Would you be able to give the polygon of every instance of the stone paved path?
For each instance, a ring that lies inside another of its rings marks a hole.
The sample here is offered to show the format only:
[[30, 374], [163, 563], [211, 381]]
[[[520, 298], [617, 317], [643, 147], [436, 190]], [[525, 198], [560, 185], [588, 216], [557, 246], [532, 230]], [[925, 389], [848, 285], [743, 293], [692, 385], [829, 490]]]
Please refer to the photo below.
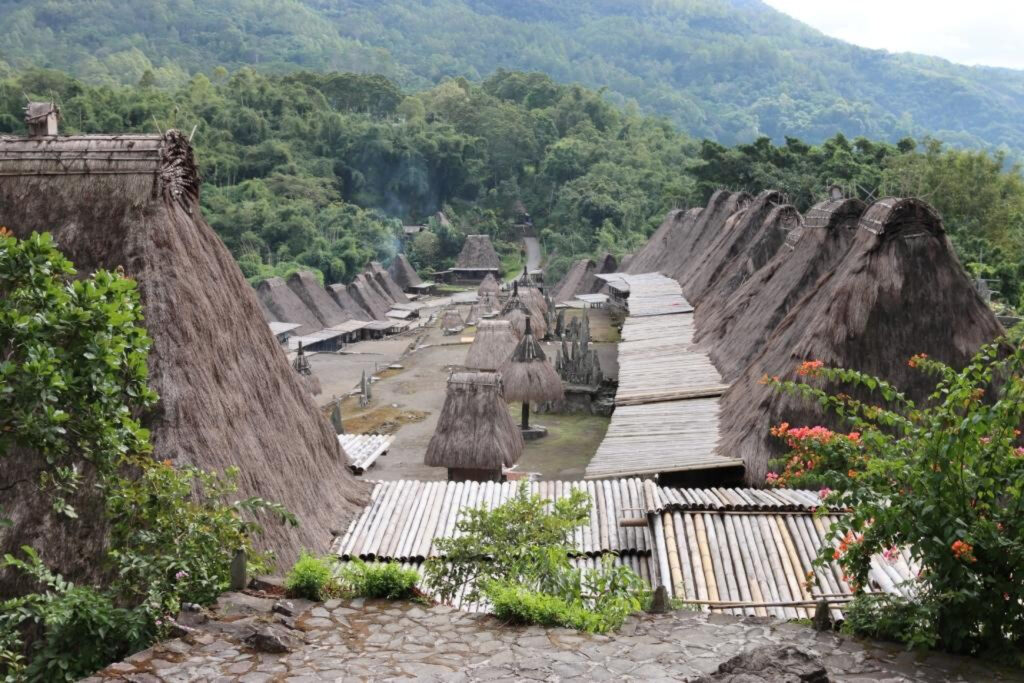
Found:
[[305, 643], [289, 654], [266, 654], [246, 648], [238, 637], [244, 630], [279, 617], [269, 614], [273, 601], [244, 597], [257, 613], [226, 610], [195, 634], [161, 643], [87, 679], [88, 683], [106, 683], [116, 680], [150, 683], [188, 681], [219, 681], [244, 683], [413, 679], [451, 681], [526, 680], [551, 681], [683, 681], [714, 671], [723, 660], [762, 644], [793, 645], [821, 658], [833, 680], [854, 683], [882, 681], [1020, 681], [1013, 673], [990, 670], [980, 661], [937, 654], [917, 656], [894, 646], [867, 644], [831, 634], [819, 634], [804, 626], [754, 618], [742, 618], [687, 612], [636, 617], [615, 635], [587, 635], [564, 629], [505, 626], [493, 617], [413, 604], [357, 600], [295, 605], [302, 611], [292, 624]]

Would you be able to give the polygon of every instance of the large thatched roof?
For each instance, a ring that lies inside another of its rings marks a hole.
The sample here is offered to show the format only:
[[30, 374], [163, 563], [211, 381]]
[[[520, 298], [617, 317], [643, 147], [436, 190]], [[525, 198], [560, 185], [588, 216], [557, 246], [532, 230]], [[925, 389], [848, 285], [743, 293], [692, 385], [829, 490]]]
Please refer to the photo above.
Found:
[[415, 286], [422, 285], [423, 282], [416, 271], [403, 253], [398, 253], [388, 268], [388, 272], [393, 281], [404, 290], [408, 290]]
[[453, 468], [492, 470], [513, 466], [523, 453], [524, 443], [520, 430], [514, 423], [505, 403], [501, 376], [496, 372], [465, 371], [453, 373], [448, 380], [447, 395], [436, 429], [429, 443], [425, 456], [425, 465]]
[[715, 237], [703, 250], [694, 252], [692, 260], [698, 264], [696, 268], [689, 269], [687, 277], [681, 281], [684, 295], [690, 303], [699, 306], [705, 295], [709, 293], [718, 280], [725, 273], [727, 264], [741, 255], [749, 244], [756, 238], [768, 215], [776, 205], [783, 203], [783, 197], [778, 191], [766, 190], [745, 208], [743, 215], [718, 233]]
[[848, 251], [865, 205], [858, 198], [823, 201], [810, 209], [802, 225], [789, 233], [789, 238], [768, 263], [754, 273], [715, 314], [707, 315], [698, 309], [697, 339], [708, 352], [724, 379], [731, 381], [748, 365], [764, 346], [765, 341], [797, 301], [805, 295], [823, 273], [830, 272]]
[[346, 285], [338, 284], [332, 284], [327, 287], [327, 291], [338, 305], [351, 319], [363, 321], [369, 321], [374, 320], [372, 314], [360, 305], [353, 297]]
[[518, 338], [509, 321], [505, 320], [481, 320], [478, 324], [475, 337], [467, 353], [465, 364], [466, 368], [481, 370], [497, 370], [510, 358], [518, 343]]
[[390, 274], [379, 262], [371, 261], [366, 270], [371, 273], [378, 284], [388, 295], [393, 302], [398, 303], [408, 303], [409, 299], [405, 294], [402, 287], [392, 279]]
[[287, 282], [288, 286], [317, 318], [322, 327], [331, 327], [351, 319], [351, 315], [347, 314], [321, 285], [312, 272], [308, 271], [298, 271], [289, 276]]
[[552, 289], [552, 298], [557, 303], [562, 303], [574, 299], [576, 295], [586, 288], [586, 283], [592, 280], [597, 267], [595, 262], [590, 259], [579, 259], [573, 263], [565, 275]]
[[488, 235], [468, 235], [456, 262], [454, 270], [487, 270], [500, 271], [500, 259]]
[[[712, 195], [704, 209], [694, 216], [692, 228], [685, 224], [670, 233], [666, 259], [658, 271], [675, 278], [683, 283], [700, 264], [696, 256], [718, 236], [729, 216], [742, 209], [751, 198], [745, 193], [731, 193], [725, 190], [719, 190]], [[638, 273], [636, 257], [629, 264], [630, 272]]]
[[319, 330], [324, 327], [316, 315], [295, 293], [282, 278], [272, 277], [260, 282], [256, 289], [259, 298], [265, 310], [269, 311], [272, 321], [295, 323], [301, 325], [293, 332], [298, 335], [310, 334]]
[[365, 273], [359, 273], [347, 287], [348, 293], [359, 306], [369, 313], [374, 320], [385, 320], [387, 312], [391, 309], [391, 302], [381, 295], [372, 278]]
[[552, 365], [547, 359], [540, 345], [533, 336], [531, 328], [531, 318], [526, 319], [526, 330], [509, 359], [499, 368], [504, 385], [506, 401], [538, 402], [555, 401], [564, 399], [564, 394], [561, 379]]
[[[34, 139], [0, 138], [0, 222], [22, 238], [37, 230], [49, 230], [80, 273], [120, 267], [138, 282], [146, 325], [153, 342], [150, 358], [151, 384], [161, 397], [157, 410], [143, 418], [151, 432], [156, 457], [219, 471], [236, 464], [241, 469], [239, 497], [257, 496], [279, 502], [299, 517], [301, 526], [293, 530], [268, 521], [261, 545], [276, 551], [282, 563], [289, 563], [301, 548], [326, 548], [333, 529], [344, 528], [348, 516], [366, 503], [367, 488], [349, 473], [334, 431], [320, 414], [263, 319], [257, 299], [228, 250], [203, 219], [199, 207], [199, 178], [187, 139], [175, 130], [160, 136], [83, 136]], [[96, 499], [78, 501], [79, 521], [58, 520], [51, 515], [45, 498], [35, 493], [40, 458], [34, 453], [18, 453], [6, 458], [0, 480], [4, 512], [14, 518], [14, 527], [0, 530], [0, 552], [11, 552], [24, 543], [33, 543], [49, 566], [75, 580], [90, 580], [101, 565], [103, 526]]]
[[702, 208], [695, 208], [684, 211], [679, 209], [669, 212], [662, 223], [645, 244], [630, 260], [627, 273], [643, 273], [670, 270], [667, 266], [676, 258], [685, 241], [689, 238], [703, 210]]
[[744, 458], [749, 483], [762, 485], [769, 459], [780, 452], [780, 444], [769, 433], [769, 427], [784, 420], [793, 425], [838, 425], [834, 417], [823, 412], [820, 406], [776, 392], [758, 381], [765, 375], [794, 378], [796, 367], [805, 360], [822, 360], [824, 364], [859, 369], [894, 383], [916, 401], [924, 400], [935, 382], [908, 367], [908, 359], [919, 352], [960, 367], [981, 345], [1004, 333], [1000, 325], [975, 290], [959, 262], [936, 212], [922, 200], [887, 198], [874, 203], [861, 218], [853, 244], [844, 259], [807, 288], [806, 296], [794, 305], [765, 343], [765, 348], [722, 398], [720, 453]]

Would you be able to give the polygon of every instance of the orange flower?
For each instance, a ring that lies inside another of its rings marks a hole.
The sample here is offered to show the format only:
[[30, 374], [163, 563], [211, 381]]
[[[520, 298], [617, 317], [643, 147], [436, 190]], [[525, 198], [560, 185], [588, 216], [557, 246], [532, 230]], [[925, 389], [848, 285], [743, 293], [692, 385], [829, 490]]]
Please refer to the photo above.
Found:
[[13, 233], [5, 226], [0, 226], [0, 237], [13, 237]]
[[976, 559], [973, 555], [973, 547], [972, 545], [961, 540], [956, 540], [951, 545], [951, 550], [955, 557], [970, 563], [976, 562]]
[[162, 460], [162, 464], [167, 467], [171, 467], [172, 465], [172, 460], [168, 459]]
[[853, 479], [857, 478], [858, 474], [858, 472], [857, 471], [853, 469], [849, 469], [847, 474], [849, 478]]
[[912, 368], [916, 368], [919, 362], [920, 362], [928, 358], [927, 354], [922, 353], [911, 357], [908, 362], [908, 366]]
[[797, 367], [797, 375], [804, 376], [816, 374], [817, 370], [823, 367], [824, 363], [819, 360], [815, 360], [811, 361], [806, 361]]

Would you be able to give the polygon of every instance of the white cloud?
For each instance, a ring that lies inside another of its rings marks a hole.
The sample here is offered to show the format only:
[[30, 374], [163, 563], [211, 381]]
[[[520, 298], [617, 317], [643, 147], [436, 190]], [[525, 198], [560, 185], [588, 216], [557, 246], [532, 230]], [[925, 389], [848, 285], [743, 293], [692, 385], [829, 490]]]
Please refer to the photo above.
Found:
[[963, 64], [978, 64], [1024, 69], [1024, 0], [839, 0], [764, 0], [767, 4], [829, 35], [864, 47], [885, 49], [894, 52], [912, 52], [942, 57]]

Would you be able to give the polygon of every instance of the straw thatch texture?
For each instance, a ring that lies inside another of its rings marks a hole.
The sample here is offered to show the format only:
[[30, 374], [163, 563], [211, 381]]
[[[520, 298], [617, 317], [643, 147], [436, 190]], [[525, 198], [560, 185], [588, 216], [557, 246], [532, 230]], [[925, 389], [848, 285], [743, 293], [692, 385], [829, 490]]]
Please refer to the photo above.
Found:
[[480, 322], [481, 316], [481, 312], [479, 304], [475, 303], [470, 306], [470, 307], [466, 315], [465, 322], [466, 326], [475, 326]]
[[477, 303], [479, 310], [481, 316], [500, 313], [501, 308], [501, 304], [498, 298], [497, 294], [492, 294], [488, 293], [479, 296]]
[[847, 253], [855, 235], [858, 221], [865, 208], [864, 203], [857, 199], [840, 199], [821, 202], [810, 209], [802, 225], [789, 233], [787, 241], [766, 264], [750, 277], [718, 312], [708, 316], [698, 316], [698, 340], [706, 348], [727, 382], [734, 380], [762, 349], [768, 337], [794, 305], [823, 274], [831, 272]]
[[372, 278], [365, 273], [359, 273], [348, 286], [348, 292], [358, 305], [369, 313], [373, 320], [385, 320], [387, 312], [391, 309], [391, 302], [382, 296], [374, 284]]
[[488, 273], [481, 282], [477, 290], [478, 296], [491, 295], [497, 297], [500, 291], [500, 287], [493, 274]]
[[[960, 264], [935, 211], [921, 200], [889, 198], [874, 203], [861, 218], [853, 245], [837, 267], [823, 275], [792, 308], [767, 341], [762, 352], [722, 397], [720, 453], [744, 458], [749, 483], [762, 485], [769, 460], [780, 452], [780, 444], [768, 434], [769, 427], [784, 420], [794, 425], [841, 426], [818, 406], [779, 393], [758, 381], [766, 374], [794, 378], [797, 365], [806, 360], [821, 360], [826, 364], [862, 370], [892, 382], [915, 401], [924, 401], [935, 381], [908, 367], [907, 360], [919, 352], [956, 366], [962, 366], [980, 345], [1002, 335], [1003, 329], [978, 294]], [[826, 388], [861, 395], [846, 386]]]
[[416, 286], [424, 284], [416, 271], [408, 260], [405, 254], [399, 253], [395, 257], [388, 269], [388, 273], [392, 279], [398, 286], [407, 291]]
[[669, 212], [665, 219], [640, 250], [630, 260], [628, 268], [620, 266], [621, 271], [632, 273], [640, 273], [664, 271], [679, 254], [684, 242], [691, 237], [703, 209], [698, 207], [687, 210], [674, 210]]
[[440, 325], [443, 330], [460, 330], [464, 328], [465, 324], [462, 318], [456, 309], [450, 308], [443, 312], [440, 321]]
[[514, 423], [505, 403], [501, 376], [495, 372], [467, 371], [453, 373], [448, 381], [446, 399], [435, 431], [428, 445], [425, 457], [425, 465], [463, 469], [499, 470], [503, 467], [511, 467], [518, 461], [523, 451], [524, 443], [520, 430]]
[[278, 277], [271, 277], [258, 284], [256, 289], [258, 296], [265, 309], [269, 311], [274, 321], [295, 323], [301, 325], [294, 332], [297, 336], [316, 332], [324, 327], [316, 315], [295, 293], [284, 280]]
[[698, 307], [720, 277], [724, 275], [730, 261], [740, 256], [749, 244], [754, 241], [769, 214], [775, 206], [784, 202], [781, 193], [773, 190], [766, 190], [758, 195], [756, 199], [747, 206], [744, 213], [731, 225], [727, 225], [725, 230], [721, 230], [712, 242], [700, 252], [695, 252], [691, 256], [697, 267], [689, 269], [687, 277], [681, 281], [684, 294], [691, 303]]
[[371, 273], [378, 284], [388, 295], [391, 300], [395, 303], [408, 303], [409, 301], [402, 288], [397, 282], [393, 280], [388, 270], [384, 269], [379, 262], [373, 261], [368, 266], [367, 271]]
[[[239, 498], [257, 496], [280, 502], [301, 519], [301, 526], [291, 530], [268, 520], [259, 545], [276, 551], [280, 562], [289, 564], [301, 548], [325, 548], [332, 531], [367, 500], [368, 489], [351, 476], [330, 425], [323, 419], [262, 318], [257, 299], [231, 255], [199, 213], [198, 178], [190, 147], [182, 134], [171, 130], [163, 136], [89, 136], [38, 140], [0, 139], [0, 222], [22, 238], [35, 230], [48, 229], [81, 274], [121, 266], [139, 285], [146, 326], [153, 341], [150, 357], [150, 383], [160, 396], [159, 408], [143, 419], [152, 435], [156, 457], [219, 471], [237, 464], [241, 469]], [[14, 518], [14, 527], [0, 531], [0, 552], [13, 552], [20, 544], [31, 543], [41, 551], [44, 562], [74, 581], [96, 577], [104, 547], [102, 515], [87, 483], [83, 490], [88, 500], [78, 502], [79, 521], [56, 520], [35, 485], [38, 454], [20, 452], [7, 457], [0, 479], [4, 511]], [[155, 149], [155, 160], [137, 160]], [[91, 173], [80, 172], [86, 162]]]
[[706, 325], [706, 320], [715, 315], [725, 306], [729, 299], [740, 286], [771, 259], [788, 238], [791, 232], [798, 229], [802, 222], [802, 218], [797, 210], [790, 205], [777, 205], [770, 211], [758, 230], [742, 251], [725, 263], [716, 279], [705, 292], [696, 312], [696, 323], [699, 330]]
[[500, 368], [505, 390], [505, 399], [509, 401], [534, 402], [556, 401], [565, 398], [561, 379], [555, 369], [548, 361], [542, 349], [530, 330], [531, 324], [527, 319], [527, 331], [517, 345], [511, 356]]
[[475, 337], [467, 353], [465, 366], [472, 369], [496, 371], [510, 358], [518, 343], [518, 338], [510, 322], [506, 320], [483, 320], [478, 323]]
[[320, 284], [313, 273], [309, 271], [298, 271], [289, 276], [287, 285], [315, 316], [323, 327], [330, 327], [349, 320], [351, 316], [346, 313]]
[[562, 279], [552, 288], [552, 298], [557, 303], [562, 303], [574, 299], [577, 294], [588, 291], [587, 283], [594, 280], [593, 275], [596, 271], [598, 265], [591, 259], [580, 259], [575, 261]]
[[346, 285], [338, 284], [332, 284], [327, 287], [327, 291], [342, 310], [348, 315], [350, 319], [364, 321], [370, 321], [374, 319], [371, 313], [361, 306], [353, 297]]
[[[687, 282], [702, 263], [699, 257], [708, 246], [723, 232], [723, 228], [730, 216], [744, 209], [750, 201], [750, 195], [744, 192], [732, 193], [720, 189], [712, 195], [706, 207], [697, 216], [692, 229], [677, 232], [674, 240], [669, 246], [669, 258], [661, 270], [665, 274], [675, 278], [683, 285], [685, 295]], [[631, 263], [631, 269], [635, 272], [635, 265]]]
[[500, 259], [488, 235], [468, 235], [456, 262], [454, 270], [500, 270]]

